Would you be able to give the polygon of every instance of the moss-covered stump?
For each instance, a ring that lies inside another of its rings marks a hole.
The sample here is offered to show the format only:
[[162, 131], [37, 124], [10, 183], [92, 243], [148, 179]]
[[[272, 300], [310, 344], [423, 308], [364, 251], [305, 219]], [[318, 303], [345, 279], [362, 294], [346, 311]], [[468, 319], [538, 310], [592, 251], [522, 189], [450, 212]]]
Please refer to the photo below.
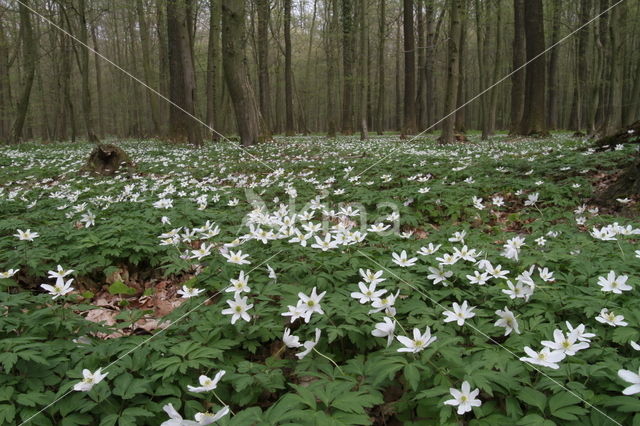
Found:
[[119, 171], [125, 171], [131, 173], [134, 169], [134, 165], [127, 153], [118, 146], [111, 144], [98, 144], [91, 152], [87, 161], [80, 171], [103, 176], [110, 176]]

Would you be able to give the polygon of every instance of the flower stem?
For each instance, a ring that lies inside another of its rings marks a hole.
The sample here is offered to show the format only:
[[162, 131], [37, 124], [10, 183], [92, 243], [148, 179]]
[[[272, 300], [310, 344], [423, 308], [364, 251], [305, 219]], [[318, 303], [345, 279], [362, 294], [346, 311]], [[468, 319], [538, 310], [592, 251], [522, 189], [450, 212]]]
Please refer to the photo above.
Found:
[[347, 376], [346, 375], [340, 367], [334, 360], [318, 351], [317, 349], [313, 348], [313, 351], [331, 362], [340, 372], [343, 376]]
[[[221, 399], [216, 393], [215, 391], [212, 391], [213, 394], [220, 403], [221, 404], [224, 406], [222, 407], [227, 406], [228, 408], [228, 404], [225, 404]], [[235, 413], [229, 407], [229, 411], [233, 417], [234, 415], [235, 417]]]

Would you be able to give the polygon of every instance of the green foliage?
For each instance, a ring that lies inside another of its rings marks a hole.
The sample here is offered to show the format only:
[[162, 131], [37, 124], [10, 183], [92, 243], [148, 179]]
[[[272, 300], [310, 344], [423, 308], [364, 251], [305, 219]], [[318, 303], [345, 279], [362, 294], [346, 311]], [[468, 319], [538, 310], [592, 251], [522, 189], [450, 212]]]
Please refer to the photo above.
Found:
[[[640, 314], [637, 309], [638, 267], [636, 236], [621, 237], [616, 241], [599, 241], [586, 231], [616, 222], [623, 226], [634, 222], [608, 213], [585, 214], [585, 225], [578, 225], [573, 211], [592, 195], [592, 175], [612, 172], [629, 161], [629, 149], [595, 154], [584, 153], [582, 143], [559, 136], [547, 140], [503, 141], [442, 147], [428, 139], [407, 143], [385, 138], [371, 140], [366, 147], [354, 139], [299, 138], [253, 148], [253, 153], [278, 172], [223, 143], [195, 151], [148, 142], [122, 144], [138, 165], [139, 174], [102, 179], [76, 175], [90, 147], [71, 144], [1, 148], [8, 160], [0, 172], [0, 271], [20, 268], [15, 277], [0, 280], [0, 424], [18, 424], [58, 398], [64, 397], [31, 420], [37, 425], [157, 425], [168, 418], [161, 408], [169, 403], [187, 420], [199, 412], [220, 410], [222, 403], [211, 393], [189, 393], [187, 385], [197, 385], [199, 376], [226, 370], [215, 394], [236, 413], [219, 421], [224, 425], [331, 425], [397, 422], [404, 424], [536, 425], [611, 424], [599, 410], [622, 424], [640, 424], [640, 404], [637, 397], [621, 395], [625, 384], [616, 374], [620, 368], [638, 371], [638, 357], [628, 343], [640, 340]], [[401, 232], [415, 231], [408, 239], [396, 233], [368, 233], [364, 242], [325, 252], [284, 239], [244, 242], [240, 248], [250, 255], [251, 265], [241, 266], [226, 262], [217, 249], [249, 231], [245, 218], [253, 209], [246, 191], [249, 187], [271, 213], [290, 200], [285, 188], [292, 186], [296, 189], [295, 212], [301, 212], [326, 189], [325, 210], [335, 210], [354, 202], [366, 215], [366, 228], [397, 210]], [[453, 273], [444, 287], [425, 278], [438, 263], [434, 256], [421, 257], [413, 268], [400, 268], [391, 261], [391, 253], [406, 250], [411, 256], [428, 243], [443, 244], [438, 256], [461, 245], [448, 240], [454, 232], [467, 231], [464, 243], [510, 271], [511, 280], [534, 264], [554, 271], [555, 282], [540, 282], [530, 301], [508, 298], [502, 279], [483, 286], [470, 285], [466, 277], [478, 269], [471, 263], [459, 262], [446, 268]], [[418, 354], [398, 353], [399, 345], [370, 335], [383, 313], [368, 314], [371, 307], [349, 297], [358, 287], [359, 269], [381, 270], [381, 265], [392, 272], [379, 287], [400, 292], [396, 317], [406, 333], [429, 326], [438, 340]], [[206, 291], [178, 306], [150, 336], [126, 333], [147, 312], [126, 302], [144, 294], [125, 278], [125, 270], [147, 285], [144, 295], [155, 295], [153, 284], [162, 279]], [[530, 367], [519, 360], [526, 345], [536, 349], [566, 322], [585, 325], [596, 335], [589, 348], [562, 362], [557, 370]], [[197, 269], [180, 255], [201, 245], [161, 245], [158, 236], [175, 228], [200, 228], [208, 219], [220, 227], [220, 234], [206, 241], [216, 246]], [[221, 312], [231, 295], [223, 292], [242, 270], [250, 275], [251, 321], [232, 324]], [[104, 291], [125, 300], [112, 328], [87, 321], [91, 298]], [[72, 270], [82, 290], [54, 300], [38, 286], [58, 264]], [[281, 314], [314, 287], [327, 293], [321, 303], [325, 314], [291, 324]], [[480, 390], [482, 405], [461, 418], [454, 407], [443, 404], [464, 380]], [[323, 331], [316, 349], [340, 366], [313, 352], [299, 361], [294, 350], [280, 347], [285, 326], [304, 341], [312, 339], [316, 327]], [[620, 295], [604, 294], [596, 283], [611, 270], [628, 275], [633, 291]], [[443, 322], [443, 308], [466, 300], [477, 309], [465, 327]], [[82, 377], [82, 370], [108, 367], [108, 377], [87, 393], [69, 391]], [[516, 313], [521, 332], [504, 337], [504, 330], [494, 326], [496, 310], [506, 307]], [[520, 234], [527, 240], [518, 261], [500, 256], [504, 242]], [[604, 306], [624, 316], [629, 326], [612, 328], [594, 320]], [[14, 238], [17, 229], [30, 229], [41, 234], [32, 243]], [[161, 209], [152, 204], [164, 196], [173, 200], [173, 208]], [[522, 204], [535, 191], [541, 194], [535, 207]], [[504, 208], [489, 204], [493, 195], [505, 198]], [[472, 196], [483, 198], [483, 211], [473, 207]], [[88, 227], [83, 215], [91, 211], [96, 224]], [[268, 278], [266, 263], [277, 272], [277, 279]], [[106, 339], [102, 336], [125, 331], [125, 337]], [[208, 203], [202, 208], [195, 199], [207, 194]], [[170, 218], [171, 225], [161, 224], [162, 216]]]

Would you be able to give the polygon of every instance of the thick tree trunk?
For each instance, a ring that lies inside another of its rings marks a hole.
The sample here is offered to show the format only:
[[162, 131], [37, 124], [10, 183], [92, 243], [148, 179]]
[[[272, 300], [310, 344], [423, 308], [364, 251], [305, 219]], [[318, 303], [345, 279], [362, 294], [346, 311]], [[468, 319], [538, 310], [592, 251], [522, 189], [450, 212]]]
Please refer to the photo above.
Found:
[[609, 94], [603, 121], [603, 134], [610, 134], [616, 131], [622, 127], [623, 80], [623, 59], [624, 46], [626, 34], [626, 3], [623, 2], [611, 11], [611, 24], [609, 28], [610, 34], [610, 56], [611, 60], [609, 78]]
[[[26, 120], [31, 92], [35, 74], [35, 68], [37, 57], [37, 46], [34, 38], [31, 20], [31, 13], [24, 4], [19, 3], [20, 29], [20, 34], [23, 57], [23, 65], [21, 86], [21, 90], [16, 109], [16, 116], [11, 133], [11, 142], [15, 143], [19, 142], [22, 138], [24, 126]], [[30, 3], [23, 0], [25, 4]]]
[[342, 0], [342, 14], [341, 12], [342, 26], [343, 77], [342, 114], [341, 132], [346, 135], [351, 135], [353, 132], [353, 110], [352, 105], [354, 78], [353, 72], [354, 58], [354, 47], [353, 49], [354, 40], [353, 7], [352, 0]]
[[285, 132], [287, 136], [291, 136], [295, 134], [294, 123], [293, 90], [292, 50], [291, 37], [291, 0], [284, 0], [284, 33], [285, 55], [285, 95], [286, 117]]
[[195, 116], [195, 79], [189, 27], [189, 21], [187, 17], [187, 4], [185, 0], [167, 0], [167, 20], [170, 81], [170, 99], [175, 105], [170, 106], [169, 133], [170, 139], [180, 142], [187, 142], [197, 146], [201, 145], [202, 141], [198, 125], [192, 116]]
[[223, 67], [225, 79], [234, 110], [242, 145], [247, 146], [257, 143], [260, 135], [260, 116], [257, 104], [248, 76], [244, 47], [246, 43], [245, 16], [245, 0], [223, 0], [222, 7], [222, 39]]
[[[146, 84], [153, 85], [153, 81], [151, 67], [149, 31], [146, 15], [143, 5], [143, 0], [136, 0], [136, 10], [139, 27], [139, 34], [141, 43], [142, 51], [143, 72]], [[158, 110], [158, 100], [157, 95], [147, 90], [150, 107], [151, 117], [153, 125], [153, 132], [156, 136], [160, 134], [160, 120]]]
[[[511, 94], [511, 100], [510, 133], [513, 134], [517, 133], [522, 119], [524, 108], [526, 73], [526, 69], [521, 69], [513, 74], [511, 78], [512, 85]], [[513, 53], [513, 70], [517, 70], [524, 65], [526, 58], [526, 42], [524, 30], [525, 21], [524, 0], [514, 0], [514, 28]]]
[[[587, 105], [589, 89], [588, 73], [589, 73], [587, 50], [589, 42], [589, 27], [581, 29], [578, 35], [577, 62], [577, 86], [576, 93], [578, 97], [576, 131], [580, 131], [587, 126], [587, 121], [586, 117], [590, 107]], [[590, 0], [580, 0], [579, 25], [583, 25], [587, 22], [589, 18]], [[587, 128], [587, 133], [591, 130]]]
[[423, 5], [420, 0], [416, 5], [417, 46], [416, 44], [417, 58], [417, 74], [416, 123], [417, 127], [421, 129], [426, 127], [425, 123], [426, 109], [426, 85], [425, 72], [426, 60], [425, 55], [426, 51], [425, 46], [426, 42], [425, 25], [425, 17]]
[[447, 81], [444, 102], [444, 112], [447, 116], [442, 123], [442, 133], [439, 140], [442, 144], [452, 143], [454, 140], [455, 113], [453, 113], [456, 105], [459, 80], [459, 44], [461, 32], [461, 24], [460, 20], [463, 13], [465, 13], [463, 0], [452, 0], [450, 10], [450, 25], [448, 45], [448, 60]]
[[402, 53], [400, 39], [401, 41], [400, 24], [399, 22], [396, 27], [396, 46], [395, 81], [395, 129], [402, 132], [402, 118], [403, 114], [402, 107], [402, 80], [401, 69]]
[[548, 134], [546, 127], [545, 100], [546, 68], [544, 55], [538, 57], [545, 49], [543, 11], [542, 0], [525, 0], [525, 30], [527, 61], [532, 61], [527, 65], [524, 109], [519, 131], [520, 135], [531, 136], [535, 135], [540, 136]]
[[404, 60], [404, 116], [402, 134], [404, 136], [416, 133], [416, 100], [415, 79], [416, 75], [415, 52], [415, 44], [413, 0], [403, 0], [403, 30]]
[[[217, 102], [218, 85], [220, 80], [219, 77], [218, 66], [220, 58], [220, 12], [221, 14], [220, 4], [221, 0], [209, 0], [209, 11], [210, 15], [209, 24], [209, 34], [207, 50], [206, 109], [206, 124], [214, 130], [218, 120]], [[212, 140], [216, 141], [220, 138], [219, 134], [215, 132], [211, 132], [210, 136]]]
[[[492, 75], [492, 77], [489, 82], [491, 84], [499, 80], [500, 76], [501, 48], [502, 26], [502, 17], [501, 0], [497, 0], [496, 5], [496, 26], [494, 52]], [[489, 94], [488, 132], [490, 135], [494, 135], [496, 131], [496, 123], [498, 99], [498, 88], [496, 87], [491, 90]]]

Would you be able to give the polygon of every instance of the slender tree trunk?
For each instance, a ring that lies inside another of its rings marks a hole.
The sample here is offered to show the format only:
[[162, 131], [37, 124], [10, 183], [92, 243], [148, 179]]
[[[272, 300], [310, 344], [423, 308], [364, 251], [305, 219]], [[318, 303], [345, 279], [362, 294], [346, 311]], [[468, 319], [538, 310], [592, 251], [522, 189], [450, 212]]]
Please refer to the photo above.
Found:
[[[158, 40], [159, 66], [159, 92], [165, 96], [169, 97], [169, 59], [167, 35], [167, 24], [165, 0], [156, 0], [156, 15], [157, 23], [156, 27]], [[168, 121], [169, 111], [169, 104], [165, 101], [159, 103], [159, 112], [160, 122], [164, 123]], [[162, 135], [165, 130], [165, 126], [161, 125], [160, 131]]]
[[404, 136], [416, 133], [416, 97], [415, 82], [416, 78], [414, 21], [413, 0], [403, 0], [403, 23], [404, 63], [404, 115], [402, 135]]
[[[480, 86], [480, 92], [484, 91], [487, 87], [486, 68], [487, 61], [485, 53], [488, 45], [490, 25], [481, 26], [481, 24], [484, 20], [482, 15], [480, 0], [475, 0], [476, 34], [476, 41], [478, 65], [478, 79]], [[490, 97], [486, 94], [479, 98], [481, 135], [481, 140], [487, 140], [490, 134], [489, 121]]]
[[331, 0], [325, 18], [326, 26], [325, 37], [325, 41], [327, 61], [327, 102], [326, 106], [327, 126], [327, 136], [335, 139], [337, 131], [337, 109], [336, 96], [334, 92], [335, 88], [336, 63], [338, 62], [337, 55], [337, 45], [336, 34], [339, 29], [338, 18], [339, 14], [338, 9], [338, 0]]
[[524, 4], [526, 0], [514, 0], [514, 29], [513, 52], [513, 70], [520, 70], [514, 73], [511, 78], [512, 85], [511, 96], [510, 134], [514, 134], [518, 132], [523, 115], [524, 109], [525, 88], [526, 78], [526, 70], [521, 68], [526, 61], [526, 42], [524, 26], [525, 26], [525, 8]]
[[245, 13], [245, 0], [223, 0], [222, 7], [222, 39], [223, 67], [225, 79], [234, 110], [242, 145], [247, 146], [257, 143], [260, 135], [260, 123], [261, 119], [256, 100], [249, 80], [244, 49], [246, 44]]
[[400, 41], [401, 40], [400, 25], [399, 21], [396, 27], [396, 50], [395, 95], [395, 127], [398, 131], [402, 132], [403, 115], [402, 106], [402, 80], [401, 69], [402, 53]]
[[[602, 53], [601, 56], [600, 81], [599, 79], [598, 98], [599, 101], [595, 109], [595, 128], [598, 133], [606, 132], [606, 110], [609, 104], [609, 98], [612, 83], [610, 79], [611, 78], [612, 62], [613, 57], [610, 36], [611, 13], [606, 13], [599, 18], [599, 23], [598, 27], [600, 47]], [[601, 14], [609, 7], [609, 0], [600, 0], [599, 5]]]
[[294, 123], [293, 90], [292, 50], [291, 37], [291, 0], [284, 0], [284, 33], [285, 55], [285, 97], [286, 117], [285, 132], [287, 136], [291, 136], [295, 134]]
[[378, 87], [376, 113], [376, 130], [378, 135], [382, 135], [384, 131], [384, 120], [385, 96], [385, 51], [386, 25], [385, 0], [379, 0], [379, 14], [378, 31], [379, 35], [378, 44], [378, 64], [377, 71]]
[[541, 136], [548, 134], [546, 127], [545, 100], [546, 68], [544, 55], [538, 57], [545, 49], [542, 0], [525, 0], [525, 30], [527, 61], [532, 61], [527, 66], [525, 92], [525, 102], [522, 121], [520, 125], [519, 134], [527, 136], [537, 135]]
[[424, 1], [419, 1], [415, 4], [416, 8], [417, 43], [416, 47], [417, 55], [417, 73], [416, 122], [417, 127], [421, 129], [426, 127], [425, 119], [426, 113], [426, 92], [425, 63], [425, 55], [426, 51], [425, 46], [426, 42], [425, 25], [425, 16], [423, 6]]
[[31, 92], [35, 74], [35, 69], [37, 57], [37, 46], [34, 37], [31, 19], [31, 13], [23, 3], [27, 4], [31, 3], [24, 0], [19, 5], [20, 29], [20, 35], [23, 58], [23, 67], [22, 74], [21, 89], [16, 110], [16, 117], [12, 127], [11, 138], [11, 142], [16, 143], [22, 139], [24, 126], [26, 120]]
[[[207, 50], [206, 109], [206, 122], [209, 127], [214, 129], [218, 122], [217, 94], [218, 92], [219, 76], [218, 67], [220, 56], [220, 12], [221, 14], [220, 4], [221, 0], [209, 0], [209, 11], [210, 15], [209, 26], [209, 34]], [[212, 140], [217, 141], [221, 138], [217, 132], [211, 132], [210, 136]]]
[[[557, 128], [558, 114], [558, 79], [560, 47], [556, 47], [550, 51], [550, 55], [548, 67], [548, 80], [547, 84], [548, 88], [547, 103], [547, 124], [549, 129], [553, 129]], [[562, 4], [559, 2], [551, 2], [552, 6], [552, 31], [550, 44], [555, 45], [559, 40], [561, 9]]]
[[9, 45], [5, 35], [5, 30], [2, 22], [0, 19], [0, 143], [4, 143], [9, 141], [11, 130], [11, 123], [10, 118], [12, 114], [12, 103], [11, 88], [9, 78]]
[[98, 130], [101, 135], [105, 135], [104, 114], [104, 97], [102, 87], [102, 74], [101, 59], [98, 54], [100, 51], [95, 25], [91, 25], [91, 31], [93, 46], [95, 51], [94, 62], [96, 77], [97, 104], [98, 106]]
[[[136, 9], [139, 26], [139, 32], [142, 50], [142, 55], [143, 71], [146, 84], [153, 85], [153, 80], [151, 68], [149, 30], [145, 12], [143, 5], [143, 0], [136, 0]], [[149, 101], [154, 135], [160, 135], [160, 120], [158, 110], [158, 100], [157, 95], [147, 90]]]
[[435, 107], [436, 103], [435, 96], [435, 84], [434, 71], [436, 44], [438, 35], [436, 29], [439, 25], [435, 25], [434, 16], [434, 9], [433, 2], [429, 1], [425, 9], [425, 16], [427, 28], [426, 40], [426, 44], [424, 78], [426, 82], [425, 93], [425, 103], [426, 107], [424, 123], [425, 127], [429, 128], [435, 120]]
[[[588, 73], [589, 73], [587, 50], [589, 39], [589, 28], [584, 28], [578, 33], [577, 64], [577, 84], [576, 95], [578, 96], [577, 113], [577, 126], [576, 131], [580, 131], [584, 127], [586, 127], [587, 123], [586, 117], [589, 107], [586, 102], [589, 98], [587, 95], [589, 91]], [[579, 25], [585, 24], [589, 18], [589, 4], [590, 0], [580, 0]]]
[[[489, 83], [492, 84], [500, 79], [501, 46], [502, 16], [501, 0], [497, 0], [495, 5], [496, 9], [496, 25], [494, 55], [493, 62], [492, 77]], [[496, 87], [488, 93], [489, 99], [488, 130], [490, 135], [494, 135], [496, 130], [496, 125], [498, 92], [498, 88]]]
[[199, 124], [194, 120], [196, 103], [195, 96], [195, 78], [190, 36], [187, 4], [186, 0], [167, 0], [167, 9], [166, 13], [167, 19], [170, 81], [170, 100], [178, 106], [171, 105], [170, 109], [169, 130], [170, 139], [180, 142], [187, 142], [197, 146], [201, 145], [202, 141], [199, 129]]
[[[79, 66], [79, 70], [81, 74], [81, 84], [83, 117], [85, 124], [85, 129], [89, 143], [97, 143], [100, 141], [95, 133], [93, 126], [93, 117], [89, 77], [89, 50], [83, 47], [75, 50], [78, 57]], [[86, 45], [88, 42], [88, 32], [86, 14], [86, 5], [85, 0], [79, 0], [77, 12], [78, 12], [79, 24], [78, 40]]]
[[463, 15], [461, 18], [461, 26], [459, 44], [460, 53], [459, 54], [459, 80], [456, 98], [456, 109], [458, 109], [455, 115], [455, 123], [454, 127], [456, 132], [462, 133], [466, 133], [466, 123], [465, 108], [460, 108], [465, 102], [466, 70], [466, 44], [467, 22], [467, 18], [466, 3], [463, 11]]
[[[271, 93], [269, 81], [269, 53], [268, 49], [269, 43], [268, 32], [268, 28], [270, 17], [270, 9], [269, 0], [258, 0], [256, 4], [257, 12], [257, 36], [258, 66], [259, 100], [260, 110], [264, 123], [264, 134], [265, 138], [270, 139], [271, 119]], [[291, 54], [290, 38], [289, 40], [289, 49], [288, 54]], [[289, 32], [285, 26], [285, 33]]]
[[454, 137], [455, 113], [452, 113], [455, 109], [457, 97], [457, 90], [459, 82], [459, 44], [461, 32], [461, 24], [460, 20], [464, 10], [463, 0], [452, 0], [450, 10], [450, 27], [448, 45], [448, 60], [447, 81], [445, 95], [444, 112], [447, 116], [442, 123], [442, 133], [439, 140], [441, 144], [448, 144], [454, 142]]
[[352, 0], [342, 0], [342, 11], [341, 15], [342, 21], [342, 31], [343, 35], [342, 40], [343, 66], [342, 123], [341, 130], [344, 135], [351, 135], [353, 132], [353, 114], [352, 103], [354, 78], [353, 73], [354, 53], [353, 48], [354, 40], [353, 7]]
[[360, 11], [359, 15], [360, 21], [360, 131], [360, 140], [368, 140], [368, 133], [367, 112], [368, 102], [367, 98], [368, 92], [368, 69], [367, 65], [368, 59], [368, 46], [366, 29], [367, 30], [367, 0], [359, 0], [360, 6]]

